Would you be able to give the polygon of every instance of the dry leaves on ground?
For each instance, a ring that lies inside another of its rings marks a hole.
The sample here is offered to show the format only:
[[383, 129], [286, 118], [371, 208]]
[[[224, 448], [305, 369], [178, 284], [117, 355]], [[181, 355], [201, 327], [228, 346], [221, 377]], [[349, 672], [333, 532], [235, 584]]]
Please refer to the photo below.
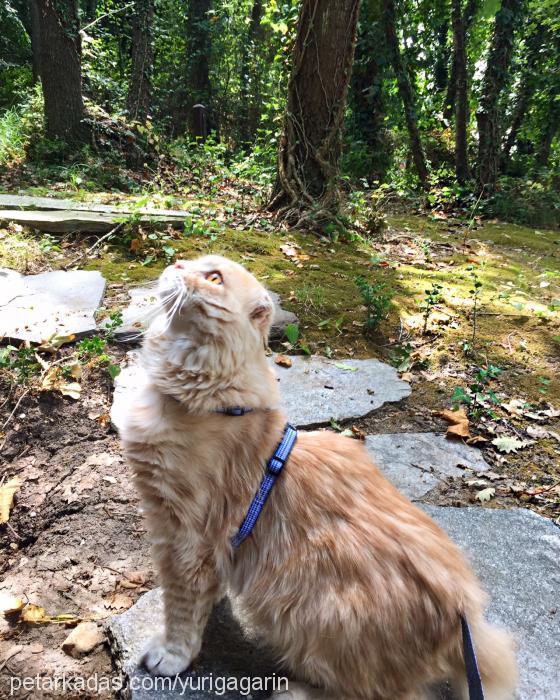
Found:
[[8, 522], [15, 494], [20, 488], [23, 482], [21, 478], [16, 475], [0, 487], [0, 523], [3, 524]]
[[451, 437], [470, 438], [469, 419], [464, 409], [462, 408], [455, 411], [446, 409], [437, 413], [440, 416], [450, 424], [447, 430], [446, 437]]

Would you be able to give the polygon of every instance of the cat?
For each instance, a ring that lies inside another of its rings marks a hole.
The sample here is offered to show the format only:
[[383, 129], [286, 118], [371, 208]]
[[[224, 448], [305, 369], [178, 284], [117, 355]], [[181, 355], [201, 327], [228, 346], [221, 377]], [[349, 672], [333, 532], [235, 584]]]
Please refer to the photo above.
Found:
[[[511, 636], [487, 624], [482, 618], [486, 597], [461, 552], [425, 513], [415, 506], [380, 473], [358, 441], [327, 431], [302, 432], [251, 534], [237, 550], [231, 543], [263, 478], [264, 466], [277, 446], [286, 424], [275, 376], [266, 358], [265, 348], [273, 312], [272, 300], [262, 285], [242, 266], [218, 255], [178, 262], [165, 269], [157, 284], [162, 310], [146, 333], [140, 358], [148, 380], [131, 399], [120, 428], [122, 443], [143, 502], [164, 597], [165, 634], [149, 643], [142, 661], [151, 673], [168, 676], [183, 672], [198, 655], [207, 618], [215, 603], [229, 593], [252, 629], [257, 631], [297, 680], [276, 697], [280, 700], [411, 700], [429, 697], [431, 683], [449, 679], [458, 698], [467, 698], [460, 619], [463, 614], [470, 623], [487, 700], [505, 700], [515, 695], [516, 665]], [[238, 417], [218, 412], [229, 407], [253, 409]]]

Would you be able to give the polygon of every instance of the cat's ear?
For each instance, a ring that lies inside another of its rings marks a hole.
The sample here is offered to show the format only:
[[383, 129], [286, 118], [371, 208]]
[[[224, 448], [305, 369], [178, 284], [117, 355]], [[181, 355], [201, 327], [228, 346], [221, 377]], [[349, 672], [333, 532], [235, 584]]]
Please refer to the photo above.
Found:
[[250, 319], [255, 326], [260, 329], [264, 336], [268, 336], [268, 331], [271, 323], [274, 311], [274, 306], [270, 295], [265, 291], [255, 302], [250, 313]]

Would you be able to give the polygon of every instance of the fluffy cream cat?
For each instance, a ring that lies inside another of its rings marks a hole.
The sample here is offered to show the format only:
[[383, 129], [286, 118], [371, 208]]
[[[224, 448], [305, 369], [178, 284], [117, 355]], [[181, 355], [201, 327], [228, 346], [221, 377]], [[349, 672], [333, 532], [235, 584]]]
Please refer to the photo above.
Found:
[[[460, 698], [467, 697], [459, 616], [469, 619], [487, 700], [512, 699], [516, 682], [516, 665], [509, 636], [483, 622], [484, 593], [460, 551], [431, 519], [399, 493], [374, 466], [359, 442], [328, 432], [300, 432], [297, 443], [250, 537], [234, 551], [230, 540], [240, 526], [263, 477], [264, 467], [280, 440], [286, 419], [279, 407], [278, 385], [264, 355], [273, 308], [268, 293], [244, 268], [222, 257], [211, 256], [167, 267], [158, 284], [163, 311], [147, 332], [141, 358], [149, 380], [134, 398], [121, 427], [122, 442], [142, 496], [164, 593], [166, 635], [149, 643], [143, 662], [153, 674], [172, 675], [185, 670], [199, 653], [204, 627], [213, 605], [228, 592], [242, 608], [244, 615], [299, 681], [282, 698], [331, 698], [335, 700], [408, 700], [429, 697], [429, 685], [448, 678]], [[219, 409], [238, 406], [254, 409], [239, 418], [218, 413]]]

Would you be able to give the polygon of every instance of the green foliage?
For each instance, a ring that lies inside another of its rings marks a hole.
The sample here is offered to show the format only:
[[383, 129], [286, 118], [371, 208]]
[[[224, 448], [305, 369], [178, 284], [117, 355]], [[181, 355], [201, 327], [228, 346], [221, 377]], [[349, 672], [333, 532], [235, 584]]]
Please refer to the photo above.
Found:
[[366, 317], [365, 328], [366, 332], [371, 332], [377, 330], [381, 322], [387, 317], [392, 305], [392, 300], [394, 293], [385, 282], [381, 281], [369, 282], [362, 276], [358, 276], [355, 281], [366, 309]]
[[423, 335], [427, 333], [428, 322], [431, 314], [441, 303], [443, 301], [443, 297], [440, 291], [444, 288], [439, 283], [433, 283], [431, 287], [425, 290], [425, 294], [424, 299], [419, 302], [421, 310], [423, 311], [423, 318], [424, 322], [423, 329]]
[[558, 227], [560, 223], [560, 191], [548, 177], [544, 182], [535, 179], [504, 177], [499, 180], [497, 189], [491, 197], [481, 202], [481, 209], [484, 214], [490, 217], [537, 227], [552, 228]]
[[493, 388], [494, 381], [501, 375], [503, 370], [496, 366], [490, 364], [485, 368], [479, 368], [476, 373], [474, 379], [471, 384], [466, 387], [457, 387], [455, 390], [451, 400], [455, 408], [461, 405], [465, 405], [470, 416], [477, 419], [484, 415], [492, 418], [496, 417], [495, 413], [491, 407], [500, 403]]
[[24, 384], [41, 369], [41, 367], [35, 355], [35, 349], [28, 344], [23, 343], [19, 348], [12, 345], [0, 348], [0, 370], [7, 371], [14, 381], [20, 384]]

